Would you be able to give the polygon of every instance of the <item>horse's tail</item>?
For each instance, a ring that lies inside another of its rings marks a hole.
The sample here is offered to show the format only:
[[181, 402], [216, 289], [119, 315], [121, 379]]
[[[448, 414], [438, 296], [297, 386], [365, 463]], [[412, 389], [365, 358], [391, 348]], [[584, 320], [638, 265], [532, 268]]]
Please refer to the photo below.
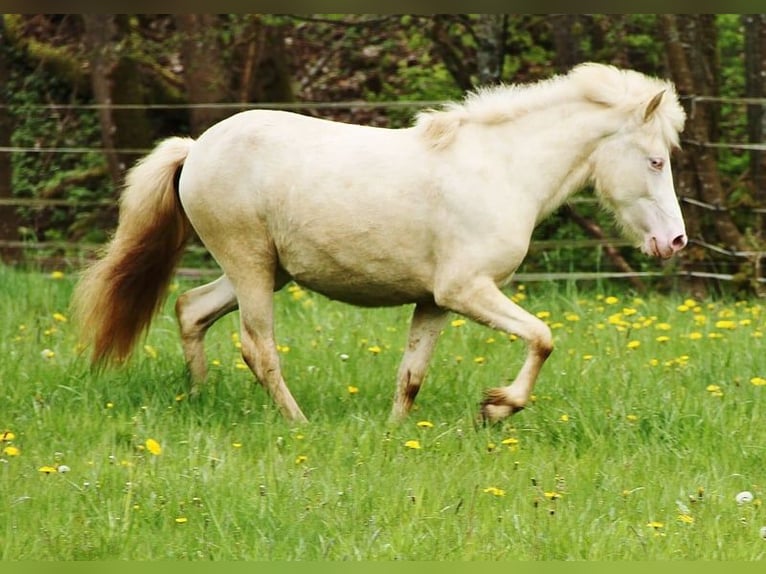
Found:
[[181, 169], [194, 139], [174, 137], [165, 140], [129, 171], [120, 201], [119, 224], [102, 257], [85, 271], [76, 288], [73, 297], [73, 315], [79, 326], [83, 344], [92, 345], [92, 362], [98, 364], [124, 360], [128, 357], [139, 336], [146, 330], [165, 298], [172, 275], [191, 232], [191, 227], [178, 198], [177, 187]]

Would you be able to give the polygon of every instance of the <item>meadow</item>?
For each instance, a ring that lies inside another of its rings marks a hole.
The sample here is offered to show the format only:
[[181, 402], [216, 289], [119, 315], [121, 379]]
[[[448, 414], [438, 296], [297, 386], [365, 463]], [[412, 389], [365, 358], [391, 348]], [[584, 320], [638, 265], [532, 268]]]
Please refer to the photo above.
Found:
[[661, 560], [758, 560], [766, 557], [766, 512], [761, 505], [766, 491], [766, 307], [762, 301], [721, 298], [695, 301], [681, 294], [635, 296], [619, 284], [515, 284], [507, 293], [551, 325], [557, 347], [543, 371], [531, 406], [502, 424], [485, 426], [476, 420], [482, 390], [513, 377], [523, 358], [522, 342], [456, 317], [445, 327], [425, 384], [409, 420], [395, 425], [387, 421], [411, 309], [360, 309], [332, 302], [292, 285], [277, 295], [277, 333], [286, 379], [310, 423], [297, 427], [282, 420], [239, 357], [236, 312], [222, 319], [208, 334], [209, 381], [200, 396], [190, 397], [172, 307], [177, 292], [199, 282], [178, 278], [169, 300], [128, 365], [98, 372], [90, 369], [67, 311], [75, 275], [0, 269], [0, 558], [4, 560]]

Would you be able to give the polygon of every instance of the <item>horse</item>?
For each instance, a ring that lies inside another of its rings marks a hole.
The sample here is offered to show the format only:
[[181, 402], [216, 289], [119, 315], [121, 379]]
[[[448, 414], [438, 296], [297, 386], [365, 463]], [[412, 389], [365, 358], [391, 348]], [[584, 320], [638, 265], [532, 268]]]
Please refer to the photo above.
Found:
[[291, 281], [334, 300], [361, 306], [414, 305], [406, 347], [398, 369], [391, 418], [399, 421], [407, 416], [424, 380], [434, 347], [450, 312], [524, 340], [526, 359], [511, 384], [486, 390], [479, 413], [494, 423], [524, 408], [553, 345], [550, 327], [502, 293], [527, 253], [534, 227], [576, 192], [591, 185], [602, 206], [612, 212], [622, 232], [647, 255], [667, 259], [686, 245], [687, 236], [671, 173], [670, 154], [677, 145], [686, 118], [672, 82], [631, 70], [589, 62], [536, 83], [477, 88], [460, 102], [421, 111], [409, 127], [393, 129], [349, 124], [277, 110], [242, 111], [212, 126], [196, 139], [175, 136], [165, 139], [129, 170], [121, 197], [117, 229], [100, 257], [83, 271], [73, 295], [73, 312], [94, 365], [123, 363], [164, 302], [170, 282], [188, 239], [195, 232], [224, 273], [218, 279], [178, 295], [175, 308], [184, 355], [192, 381], [192, 392], [199, 392], [206, 375], [204, 333], [221, 317], [239, 308], [241, 352], [246, 364], [288, 421], [307, 421], [283, 379], [274, 335], [273, 294]]

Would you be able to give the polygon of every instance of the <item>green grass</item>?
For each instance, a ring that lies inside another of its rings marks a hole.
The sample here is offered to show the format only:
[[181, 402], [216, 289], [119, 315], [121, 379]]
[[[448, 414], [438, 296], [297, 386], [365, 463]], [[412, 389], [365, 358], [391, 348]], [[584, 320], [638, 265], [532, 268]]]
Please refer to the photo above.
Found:
[[[0, 557], [5, 560], [206, 559], [318, 560], [689, 559], [757, 560], [766, 557], [766, 542], [761, 538], [766, 456], [766, 384], [764, 341], [766, 307], [759, 301], [710, 300], [683, 306], [684, 297], [647, 296], [640, 302], [614, 284], [588, 290], [560, 284], [528, 285], [525, 291], [508, 292], [552, 325], [557, 347], [542, 373], [532, 406], [501, 425], [476, 425], [477, 405], [483, 389], [511, 379], [523, 360], [522, 343], [472, 323], [446, 326], [411, 419], [396, 426], [387, 422], [410, 309], [362, 310], [329, 301], [298, 289], [277, 294], [277, 331], [287, 381], [311, 423], [296, 427], [284, 422], [240, 362], [236, 346], [237, 314], [225, 317], [208, 333], [211, 376], [203, 395], [189, 400], [172, 305], [174, 294], [127, 366], [97, 374], [77, 349], [73, 325], [66, 319], [73, 279], [0, 268], [0, 347], [0, 432], [9, 431], [0, 448]], [[737, 505], [735, 495], [747, 489], [755, 501]], [[151, 454], [146, 440], [157, 440], [162, 452]]]

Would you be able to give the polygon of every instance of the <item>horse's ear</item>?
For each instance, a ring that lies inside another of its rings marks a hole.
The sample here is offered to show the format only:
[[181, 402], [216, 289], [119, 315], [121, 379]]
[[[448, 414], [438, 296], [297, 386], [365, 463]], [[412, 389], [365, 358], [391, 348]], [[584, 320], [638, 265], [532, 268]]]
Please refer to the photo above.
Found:
[[648, 121], [659, 106], [665, 93], [665, 90], [662, 90], [654, 96], [647, 106], [645, 112], [644, 117], [644, 121]]

